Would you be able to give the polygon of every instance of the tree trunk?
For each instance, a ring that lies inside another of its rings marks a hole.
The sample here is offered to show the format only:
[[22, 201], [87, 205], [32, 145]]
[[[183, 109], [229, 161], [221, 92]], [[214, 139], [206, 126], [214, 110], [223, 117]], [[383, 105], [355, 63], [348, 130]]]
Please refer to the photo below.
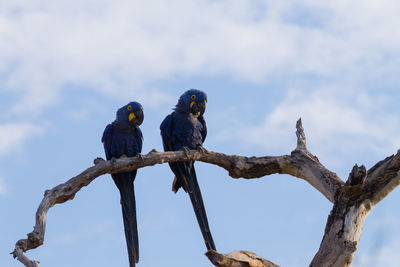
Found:
[[341, 198], [335, 204], [328, 218], [324, 236], [319, 250], [311, 262], [310, 266], [314, 267], [325, 266], [350, 266], [353, 260], [355, 254], [358, 247], [365, 219], [371, 210], [370, 205], [364, 203], [353, 205], [349, 205], [345, 199]]

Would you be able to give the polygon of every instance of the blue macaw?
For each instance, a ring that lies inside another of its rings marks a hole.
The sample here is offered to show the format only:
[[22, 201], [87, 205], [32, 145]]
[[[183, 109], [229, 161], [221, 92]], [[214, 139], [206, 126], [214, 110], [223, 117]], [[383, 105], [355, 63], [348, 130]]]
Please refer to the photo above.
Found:
[[[141, 153], [143, 137], [140, 129], [138, 126], [142, 124], [144, 117], [142, 106], [137, 102], [131, 102], [117, 110], [116, 118], [111, 124], [107, 125], [104, 131], [102, 139], [107, 160], [118, 158], [122, 156], [133, 157]], [[123, 218], [125, 234], [128, 252], [130, 267], [134, 267], [139, 260], [139, 251], [135, 200], [134, 187], [134, 182], [137, 170], [131, 172], [121, 173], [111, 175], [120, 192]]]
[[[185, 92], [180, 98], [173, 112], [164, 119], [160, 126], [161, 134], [165, 151], [172, 151], [193, 149], [204, 150], [202, 146], [207, 134], [207, 128], [203, 115], [206, 109], [207, 97], [205, 93], [199, 90], [192, 89]], [[175, 175], [175, 178], [171, 189], [176, 193], [181, 187], [189, 194], [207, 249], [216, 249], [209, 227], [206, 212], [197, 179], [193, 161], [188, 162], [177, 162], [168, 164]]]

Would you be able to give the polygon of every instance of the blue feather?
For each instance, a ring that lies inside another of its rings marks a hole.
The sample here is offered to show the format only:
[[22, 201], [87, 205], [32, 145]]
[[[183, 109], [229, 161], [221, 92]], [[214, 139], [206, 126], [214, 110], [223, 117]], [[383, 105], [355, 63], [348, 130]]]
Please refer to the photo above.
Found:
[[[138, 102], [131, 102], [117, 110], [116, 119], [111, 124], [107, 125], [103, 133], [102, 140], [107, 160], [114, 158], [118, 158], [124, 155], [131, 157], [135, 156], [142, 151], [143, 136], [139, 127], [144, 117], [142, 107]], [[134, 267], [139, 259], [139, 252], [137, 226], [135, 197], [134, 190], [134, 182], [136, 175], [136, 170], [131, 172], [121, 173], [111, 175], [120, 192], [123, 218], [130, 267]]]
[[[160, 126], [161, 134], [165, 151], [175, 151], [185, 147], [191, 149], [196, 149], [204, 143], [207, 133], [207, 129], [205, 120], [203, 116], [207, 99], [206, 93], [196, 89], [192, 89], [185, 92], [179, 99], [178, 103], [175, 107], [174, 111], [164, 119]], [[196, 216], [200, 228], [208, 251], [211, 249], [216, 250], [215, 245], [209, 227], [205, 209], [197, 179], [193, 161], [188, 162], [181, 162], [169, 163], [171, 169], [175, 175], [175, 177], [172, 188], [175, 193], [182, 187], [189, 194]]]

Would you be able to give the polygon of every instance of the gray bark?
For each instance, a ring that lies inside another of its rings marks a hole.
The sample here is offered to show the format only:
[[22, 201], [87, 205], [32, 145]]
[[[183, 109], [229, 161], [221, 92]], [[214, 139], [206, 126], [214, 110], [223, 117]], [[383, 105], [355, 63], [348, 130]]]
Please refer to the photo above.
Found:
[[[18, 241], [12, 254], [27, 267], [39, 267], [39, 263], [28, 259], [24, 253], [43, 244], [45, 235], [46, 217], [48, 210], [56, 204], [63, 203], [74, 198], [75, 194], [83, 187], [88, 185], [96, 178], [107, 173], [115, 173], [131, 171], [148, 166], [170, 162], [195, 160], [217, 165], [227, 170], [232, 178], [240, 178], [251, 179], [273, 174], [286, 174], [303, 179], [320, 192], [330, 201], [334, 204], [329, 216], [321, 245], [310, 266], [350, 266], [358, 246], [365, 218], [376, 204], [400, 184], [400, 154], [389, 157], [378, 163], [367, 172], [364, 167], [354, 167], [346, 183], [338, 177], [335, 173], [328, 170], [319, 162], [318, 158], [307, 150], [305, 135], [301, 120], [296, 123], [297, 147], [290, 155], [257, 157], [247, 157], [220, 153], [209, 151], [188, 151], [158, 152], [154, 149], [145, 155], [129, 158], [114, 159], [107, 161], [100, 158], [94, 160], [95, 165], [89, 168], [66, 182], [46, 191], [36, 213], [36, 219], [34, 230], [26, 236], [29, 238]], [[222, 254], [210, 250], [206, 255], [214, 265], [223, 267], [242, 266], [278, 266], [273, 263], [251, 252], [243, 251], [235, 251], [229, 254]]]
[[206, 253], [206, 255], [209, 259], [215, 266], [220, 266], [239, 267], [279, 267], [279, 266], [263, 258], [252, 252], [246, 251], [234, 251], [228, 254], [221, 254], [213, 250], [211, 250]]
[[350, 266], [359, 244], [364, 220], [376, 204], [386, 196], [400, 184], [400, 152], [395, 155], [387, 158], [378, 163], [366, 172], [364, 166], [354, 166], [352, 171], [346, 184], [337, 191], [333, 208], [328, 218], [324, 236], [319, 249], [310, 266]]

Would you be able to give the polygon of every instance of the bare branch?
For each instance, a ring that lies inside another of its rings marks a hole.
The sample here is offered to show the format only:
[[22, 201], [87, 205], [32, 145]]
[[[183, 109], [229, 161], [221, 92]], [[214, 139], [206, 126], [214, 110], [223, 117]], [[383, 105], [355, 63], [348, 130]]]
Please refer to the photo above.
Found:
[[27, 267], [40, 267], [40, 262], [36, 261], [32, 261], [25, 255], [24, 255], [22, 250], [18, 248], [11, 253], [12, 255], [13, 253], [13, 257], [16, 258], [23, 264]]
[[327, 222], [324, 236], [319, 249], [310, 266], [350, 266], [359, 244], [365, 219], [375, 205], [392, 191], [396, 187], [400, 184], [400, 152], [379, 162], [367, 172], [364, 166], [359, 167], [355, 165], [352, 170], [346, 183], [337, 193], [335, 197], [335, 203]]
[[379, 162], [368, 171], [368, 175], [364, 186], [361, 192], [360, 200], [364, 201], [368, 200], [370, 205], [374, 206], [378, 203], [384, 198], [398, 186], [400, 185], [400, 151], [398, 151], [396, 155], [393, 155]]
[[[248, 179], [261, 177], [272, 174], [289, 174], [307, 181], [318, 190], [333, 203], [335, 194], [345, 183], [334, 173], [328, 170], [319, 162], [318, 158], [307, 151], [304, 131], [300, 119], [297, 123], [297, 130], [298, 146], [290, 155], [263, 157], [247, 157], [234, 155], [230, 155], [209, 151], [198, 151], [194, 150], [186, 153], [182, 151], [163, 152], [151, 151], [146, 155], [141, 155], [136, 157], [115, 159], [108, 161], [98, 158], [94, 160], [95, 165], [89, 168], [66, 182], [46, 191], [36, 213], [36, 222], [33, 231], [28, 234], [28, 238], [19, 240], [15, 245], [14, 255], [23, 255], [20, 251], [24, 252], [37, 247], [43, 244], [44, 240], [46, 221], [46, 215], [49, 209], [56, 204], [65, 202], [74, 198], [75, 194], [82, 188], [101, 175], [108, 173], [112, 173], [129, 172], [144, 167], [167, 162], [186, 161], [200, 161], [216, 165], [226, 169], [231, 177], [236, 178], [242, 177]], [[17, 259], [23, 259], [22, 256]]]
[[36, 213], [36, 224], [33, 232], [28, 234], [28, 239], [23, 239], [18, 242], [16, 247], [20, 248], [24, 251], [37, 247], [43, 244], [47, 211], [56, 204], [64, 202], [73, 199], [75, 195], [82, 187], [86, 186], [92, 181], [99, 176], [108, 173], [115, 173], [132, 171], [146, 166], [150, 166], [167, 162], [180, 161], [188, 161], [192, 160], [201, 161], [217, 165], [227, 170], [232, 177], [256, 178], [276, 173], [286, 173], [304, 179], [308, 181], [326, 196], [329, 200], [333, 200], [336, 187], [340, 186], [340, 181], [335, 175], [324, 168], [319, 162], [312, 158], [307, 154], [297, 150], [289, 156], [265, 157], [253, 157], [251, 158], [208, 151], [203, 153], [195, 150], [184, 153], [183, 151], [163, 152], [158, 152], [153, 150], [147, 154], [139, 157], [113, 159], [109, 161], [105, 161], [99, 158], [95, 159], [96, 165], [91, 167], [64, 183], [57, 186], [50, 190], [46, 190], [42, 201]]
[[301, 178], [309, 182], [312, 186], [318, 190], [333, 203], [335, 194], [345, 183], [337, 176], [337, 174], [328, 170], [320, 163], [318, 158], [308, 151], [306, 145], [306, 138], [301, 118], [297, 121], [296, 125], [297, 147], [291, 154], [291, 160], [288, 165], [283, 168], [283, 173], [289, 174], [296, 177]]
[[362, 165], [360, 167], [356, 164], [353, 168], [346, 183], [346, 184], [354, 186], [355, 185], [362, 185], [365, 181], [367, 176], [367, 172], [365, 167], [366, 166]]
[[296, 133], [297, 139], [297, 148], [295, 149], [302, 150], [307, 150], [306, 145], [306, 139], [303, 126], [302, 127], [302, 122], [301, 118], [299, 118], [296, 124], [296, 129], [297, 129]]
[[279, 267], [279, 266], [263, 258], [252, 252], [246, 251], [234, 251], [228, 254], [221, 254], [213, 250], [211, 250], [206, 253], [206, 255], [213, 264], [218, 267]]
[[335, 194], [345, 183], [338, 177], [336, 173], [330, 171], [323, 166], [319, 161], [317, 157], [313, 156], [310, 152], [301, 150], [294, 150], [290, 156], [280, 161], [281, 173], [288, 174], [305, 180], [311, 184], [315, 188], [323, 194], [327, 199], [333, 203]]

